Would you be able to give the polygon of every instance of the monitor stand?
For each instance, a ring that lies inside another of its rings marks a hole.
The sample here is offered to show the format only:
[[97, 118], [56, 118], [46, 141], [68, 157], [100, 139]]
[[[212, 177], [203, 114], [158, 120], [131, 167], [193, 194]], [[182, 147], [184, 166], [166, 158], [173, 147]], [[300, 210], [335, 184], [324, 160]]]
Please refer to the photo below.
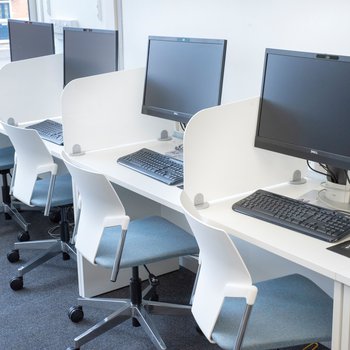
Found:
[[341, 210], [343, 211], [350, 212], [350, 184], [339, 184], [327, 181], [323, 185], [324, 189], [318, 192], [319, 201], [324, 202], [328, 206], [337, 210]]
[[322, 207], [330, 209], [338, 210], [348, 212], [350, 213], [350, 185], [343, 185], [334, 183], [329, 181], [325, 181], [320, 185], [324, 188], [312, 190], [305, 193], [297, 199], [302, 201]]

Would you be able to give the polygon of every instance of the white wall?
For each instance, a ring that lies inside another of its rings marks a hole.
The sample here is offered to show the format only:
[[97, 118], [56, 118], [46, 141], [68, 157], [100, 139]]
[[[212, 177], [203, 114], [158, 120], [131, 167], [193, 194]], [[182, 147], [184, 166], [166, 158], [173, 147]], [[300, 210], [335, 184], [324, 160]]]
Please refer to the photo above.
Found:
[[48, 21], [52, 18], [73, 18], [78, 20], [80, 27], [102, 28], [115, 29], [116, 27], [116, 17], [114, 9], [115, 9], [116, 0], [37, 0], [38, 10], [43, 9], [44, 20]]
[[258, 95], [260, 91], [264, 53], [266, 47], [289, 49], [302, 51], [321, 52], [350, 55], [350, 1], [344, 0], [226, 0], [121, 0], [122, 4], [123, 37], [124, 43], [124, 68], [144, 67], [146, 60], [147, 39], [148, 35], [189, 36], [195, 37], [224, 38], [228, 39], [228, 45], [223, 96], [223, 102], [227, 102]]

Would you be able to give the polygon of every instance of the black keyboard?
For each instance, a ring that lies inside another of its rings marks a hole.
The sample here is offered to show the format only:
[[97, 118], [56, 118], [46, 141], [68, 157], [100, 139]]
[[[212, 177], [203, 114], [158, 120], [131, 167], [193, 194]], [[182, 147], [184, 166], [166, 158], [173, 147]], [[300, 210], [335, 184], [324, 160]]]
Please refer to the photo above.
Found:
[[334, 242], [349, 234], [350, 234], [350, 216], [342, 212], [324, 208], [262, 190], [258, 190], [245, 198], [232, 205], [233, 210], [286, 228], [291, 229], [316, 238], [330, 242]]
[[119, 158], [117, 161], [120, 164], [151, 177], [166, 184], [171, 185], [177, 185], [183, 182], [183, 163], [179, 160], [159, 153], [145, 148], [143, 148], [135, 152]]
[[48, 119], [41, 122], [31, 125], [26, 128], [30, 129], [34, 129], [37, 130], [41, 138], [59, 145], [63, 145], [63, 135], [62, 124], [59, 123], [55, 121]]

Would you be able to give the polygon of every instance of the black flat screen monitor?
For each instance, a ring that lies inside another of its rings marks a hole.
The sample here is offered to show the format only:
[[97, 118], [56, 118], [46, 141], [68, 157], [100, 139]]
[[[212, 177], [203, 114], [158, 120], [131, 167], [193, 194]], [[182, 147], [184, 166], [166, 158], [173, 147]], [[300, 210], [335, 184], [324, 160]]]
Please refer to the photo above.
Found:
[[15, 61], [37, 57], [42, 56], [50, 55], [55, 53], [54, 36], [54, 31], [53, 24], [49, 23], [34, 22], [21, 20], [9, 19], [8, 22], [10, 50], [11, 61]]
[[64, 27], [64, 47], [63, 51], [64, 63], [64, 85], [68, 84], [71, 80], [84, 77], [89, 76], [116, 71], [118, 70], [118, 32], [114, 30], [92, 29]]
[[186, 124], [192, 116], [200, 110], [220, 104], [224, 71], [226, 48], [226, 40], [184, 38], [149, 36], [147, 62], [142, 111], [145, 114], [177, 121]]
[[342, 174], [343, 181], [338, 181], [337, 176], [331, 179], [332, 182], [343, 183], [345, 170], [350, 168], [350, 57], [322, 54], [289, 51], [283, 50], [267, 49], [266, 54], [255, 144], [258, 147], [301, 158], [325, 164], [330, 173]]

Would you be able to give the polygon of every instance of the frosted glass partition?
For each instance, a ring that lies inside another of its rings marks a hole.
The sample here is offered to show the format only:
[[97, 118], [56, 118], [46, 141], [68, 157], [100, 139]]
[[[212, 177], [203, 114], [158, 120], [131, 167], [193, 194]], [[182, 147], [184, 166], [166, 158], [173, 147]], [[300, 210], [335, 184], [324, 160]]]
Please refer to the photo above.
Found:
[[0, 69], [0, 120], [7, 121], [11, 116], [18, 123], [42, 119], [49, 117], [56, 117], [61, 115], [61, 96], [63, 88], [63, 66], [62, 55], [58, 54], [11, 62]]

